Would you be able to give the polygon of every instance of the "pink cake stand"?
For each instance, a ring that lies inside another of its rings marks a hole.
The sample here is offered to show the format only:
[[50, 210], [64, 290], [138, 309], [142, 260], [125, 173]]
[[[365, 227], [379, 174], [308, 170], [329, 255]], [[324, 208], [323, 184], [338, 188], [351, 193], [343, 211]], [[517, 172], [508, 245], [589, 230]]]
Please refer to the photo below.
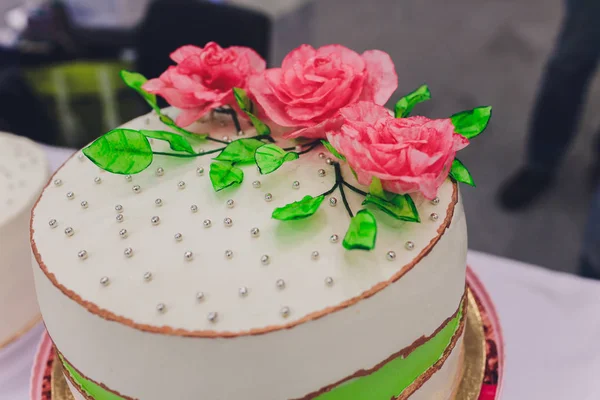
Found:
[[[500, 399], [502, 388], [502, 378], [504, 366], [503, 338], [498, 316], [489, 295], [479, 279], [469, 267], [467, 273], [467, 283], [473, 295], [483, 327], [483, 334], [485, 342], [485, 370], [479, 391], [478, 400], [495, 400]], [[32, 372], [30, 396], [31, 400], [72, 400], [72, 396], [68, 392], [62, 376], [54, 377], [60, 374], [61, 369], [55, 365], [55, 355], [52, 341], [45, 331], [39, 345]], [[59, 378], [62, 383], [58, 383]]]

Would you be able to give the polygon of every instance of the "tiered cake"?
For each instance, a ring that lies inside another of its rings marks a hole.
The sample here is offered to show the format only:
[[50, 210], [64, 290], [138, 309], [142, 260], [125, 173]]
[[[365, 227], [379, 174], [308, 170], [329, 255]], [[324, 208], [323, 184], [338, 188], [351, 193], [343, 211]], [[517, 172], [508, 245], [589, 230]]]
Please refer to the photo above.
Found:
[[0, 132], [0, 301], [0, 348], [17, 338], [39, 320], [39, 310], [36, 303], [33, 281], [30, 268], [29, 233], [29, 220], [32, 207], [49, 176], [48, 165], [42, 149], [27, 139]]

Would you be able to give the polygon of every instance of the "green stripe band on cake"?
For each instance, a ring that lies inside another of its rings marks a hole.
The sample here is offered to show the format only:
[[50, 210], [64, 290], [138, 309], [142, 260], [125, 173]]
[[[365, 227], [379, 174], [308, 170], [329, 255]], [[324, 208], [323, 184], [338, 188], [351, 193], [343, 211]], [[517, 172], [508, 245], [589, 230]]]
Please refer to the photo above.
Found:
[[[438, 333], [405, 357], [401, 355], [387, 363], [373, 373], [347, 381], [316, 397], [319, 400], [386, 400], [397, 397], [417, 379], [442, 358], [447, 348], [451, 345], [453, 338], [458, 332], [463, 313], [462, 303], [458, 312]], [[78, 388], [82, 393], [95, 400], [125, 400], [124, 398], [109, 391], [78, 373], [62, 356], [61, 358], [65, 371], [69, 374], [72, 381], [77, 384]]]

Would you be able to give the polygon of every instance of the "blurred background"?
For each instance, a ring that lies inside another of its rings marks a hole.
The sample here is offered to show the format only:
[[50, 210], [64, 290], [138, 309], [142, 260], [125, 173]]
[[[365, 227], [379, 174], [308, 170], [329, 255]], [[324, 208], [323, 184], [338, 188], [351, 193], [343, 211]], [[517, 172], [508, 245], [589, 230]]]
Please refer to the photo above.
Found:
[[495, 108], [489, 130], [461, 153], [461, 158], [474, 175], [478, 188], [462, 187], [469, 228], [470, 248], [567, 272], [577, 272], [583, 232], [594, 187], [588, 178], [593, 158], [592, 138], [599, 124], [600, 86], [593, 83], [577, 136], [559, 169], [555, 186], [538, 199], [534, 206], [518, 212], [506, 212], [498, 205], [497, 196], [502, 183], [522, 165], [530, 113], [546, 61], [552, 49], [564, 11], [563, 0], [456, 0], [442, 5], [438, 0], [237, 0], [221, 1], [179, 0], [89, 0], [39, 1], [0, 0], [0, 130], [15, 132], [49, 144], [78, 148], [106, 131], [148, 110], [133, 91], [124, 89], [117, 72], [124, 67], [155, 77], [169, 65], [168, 54], [178, 46], [190, 43], [201, 45], [212, 40], [226, 46], [235, 44], [253, 47], [274, 66], [292, 49], [305, 42], [317, 46], [338, 42], [359, 52], [376, 48], [388, 52], [395, 62], [400, 86], [388, 105], [425, 82], [429, 85], [434, 99], [416, 107], [416, 112], [432, 118], [444, 118], [458, 111], [488, 104]]

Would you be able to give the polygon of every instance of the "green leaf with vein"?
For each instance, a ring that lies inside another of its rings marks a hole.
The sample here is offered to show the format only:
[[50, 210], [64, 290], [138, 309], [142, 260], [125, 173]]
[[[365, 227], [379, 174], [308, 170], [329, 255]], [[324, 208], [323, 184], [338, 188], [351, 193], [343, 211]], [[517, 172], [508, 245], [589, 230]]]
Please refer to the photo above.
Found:
[[401, 118], [408, 117], [416, 104], [429, 100], [431, 96], [429, 89], [427, 85], [422, 85], [417, 89], [398, 100], [395, 106], [395, 118]]
[[105, 134], [97, 139], [87, 147], [83, 149], [83, 153], [95, 164], [100, 168], [115, 174], [136, 174], [144, 170], [152, 163], [153, 157], [152, 149], [148, 140], [144, 135], [137, 131], [128, 129], [115, 129]]
[[179, 151], [184, 152], [191, 154], [195, 154], [195, 153], [192, 147], [185, 137], [171, 132], [164, 131], [142, 130], [141, 129], [140, 133], [149, 138], [166, 141], [169, 143], [171, 149], [175, 151]]
[[474, 187], [476, 186], [474, 182], [473, 178], [468, 170], [464, 165], [459, 159], [455, 158], [453, 162], [449, 173], [452, 178], [458, 182], [464, 183]]
[[288, 152], [274, 144], [265, 144], [257, 149], [255, 153], [255, 161], [261, 174], [268, 174], [273, 172], [286, 162], [295, 160], [299, 158], [299, 154], [294, 152]]
[[156, 97], [155, 95], [147, 92], [141, 87], [146, 81], [147, 83], [147, 78], [141, 74], [136, 72], [132, 72], [125, 70], [121, 70], [120, 75], [125, 84], [137, 92], [156, 112], [160, 113], [160, 108], [157, 104]]
[[382, 186], [381, 180], [377, 177], [373, 176], [372, 179], [369, 189], [369, 193], [373, 195], [374, 196], [379, 197], [386, 200], [386, 196]]
[[377, 226], [375, 218], [371, 212], [365, 209], [361, 209], [352, 219], [348, 231], [347, 231], [343, 241], [343, 246], [348, 250], [353, 250], [357, 249], [364, 250], [370, 250], [374, 249], [377, 235]]
[[259, 140], [252, 138], [248, 138], [246, 139], [239, 139], [232, 142], [226, 146], [226, 148], [214, 159], [220, 161], [227, 161], [233, 163], [241, 163], [254, 162], [255, 158], [255, 153], [258, 148], [265, 144]]
[[173, 119], [168, 116], [164, 114], [160, 114], [159, 117], [160, 121], [174, 130], [180, 133], [189, 138], [199, 140], [203, 140], [210, 135], [207, 133], [194, 133], [187, 130], [183, 128], [178, 126]]
[[397, 194], [392, 196], [390, 200], [386, 200], [386, 196], [382, 197], [376, 196], [368, 193], [361, 205], [368, 205], [370, 204], [378, 208], [382, 211], [396, 219], [411, 222], [420, 222], [418, 211], [411, 197], [407, 194], [403, 195]]
[[476, 137], [485, 130], [491, 117], [492, 110], [492, 106], [485, 106], [481, 107], [478, 107], [471, 110], [463, 111], [453, 115], [450, 118], [455, 128], [455, 132], [469, 139]]
[[315, 197], [306, 195], [303, 199], [275, 209], [272, 214], [272, 218], [275, 219], [285, 221], [303, 219], [312, 216], [318, 209], [324, 199], [323, 195]]
[[246, 90], [239, 88], [233, 88], [234, 96], [239, 107], [243, 112], [247, 114], [256, 130], [256, 131], [259, 136], [266, 135], [270, 135], [271, 131], [268, 125], [264, 123], [257, 117], [253, 113], [253, 106], [252, 102], [247, 95]]
[[244, 175], [241, 169], [232, 165], [232, 164], [225, 162], [213, 162], [210, 166], [210, 171], [209, 176], [214, 189], [217, 192], [234, 185], [240, 184], [243, 180]]
[[346, 160], [345, 156], [341, 155], [331, 144], [331, 143], [325, 140], [321, 140], [321, 142], [326, 148], [329, 152], [337, 158], [343, 161], [347, 161]]

